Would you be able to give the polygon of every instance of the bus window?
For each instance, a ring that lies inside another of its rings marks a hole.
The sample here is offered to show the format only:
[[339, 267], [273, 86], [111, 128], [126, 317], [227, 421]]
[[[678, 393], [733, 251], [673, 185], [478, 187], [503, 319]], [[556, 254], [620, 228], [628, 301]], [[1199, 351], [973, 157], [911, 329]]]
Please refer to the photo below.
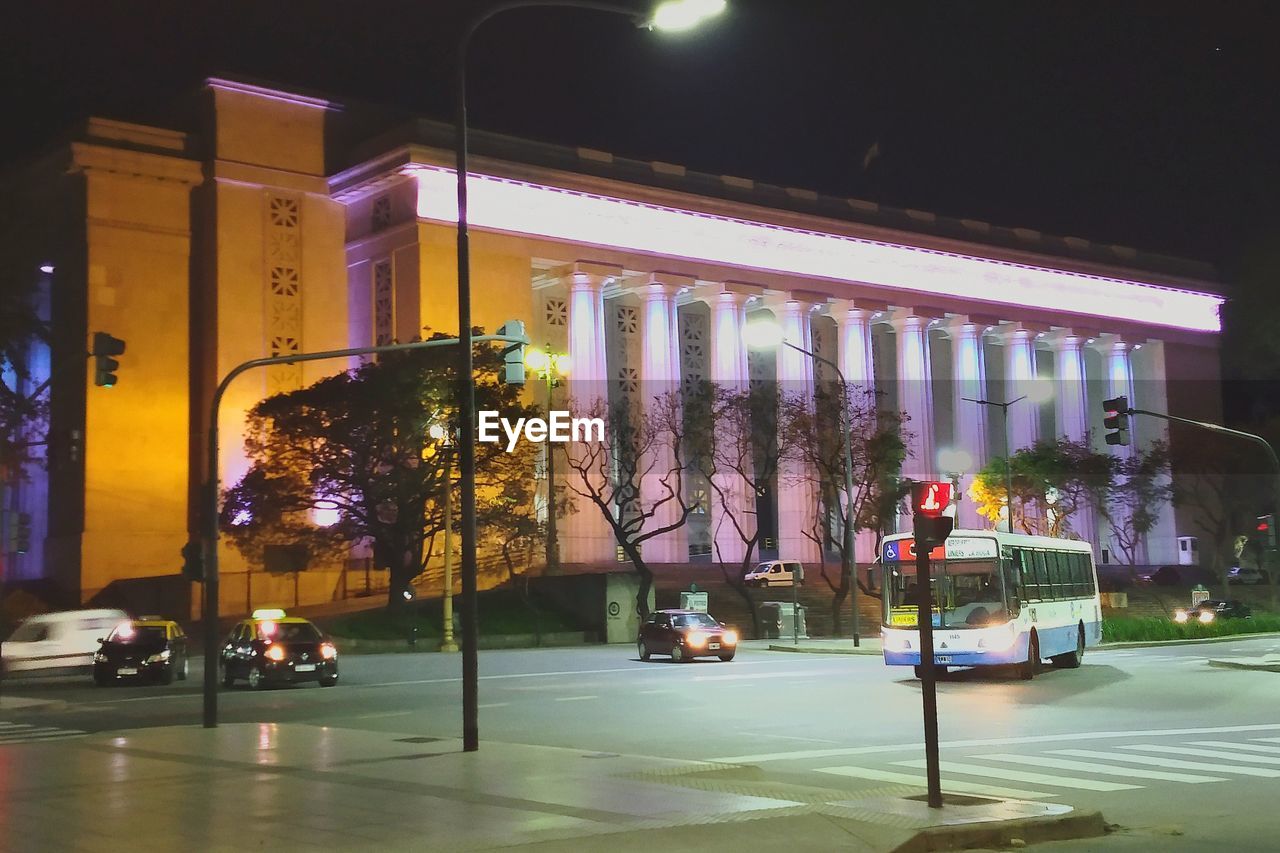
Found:
[[1067, 562], [1069, 555], [1065, 553], [1053, 551], [1047, 551], [1045, 555], [1048, 568], [1054, 586], [1055, 598], [1062, 599], [1071, 597], [1074, 593], [1071, 585], [1070, 568]]
[[1078, 597], [1089, 596], [1088, 565], [1088, 559], [1086, 555], [1079, 553], [1074, 553], [1069, 556], [1072, 576], [1073, 594]]

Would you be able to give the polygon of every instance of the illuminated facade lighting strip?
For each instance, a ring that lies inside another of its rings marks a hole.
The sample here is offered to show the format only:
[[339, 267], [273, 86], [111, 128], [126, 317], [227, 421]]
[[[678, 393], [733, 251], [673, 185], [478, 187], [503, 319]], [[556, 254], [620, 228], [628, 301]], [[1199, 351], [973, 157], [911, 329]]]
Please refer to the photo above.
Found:
[[[654, 205], [473, 173], [468, 180], [470, 225], [480, 228], [781, 273], [869, 284], [915, 292], [1205, 332], [1219, 332], [1221, 297], [1211, 294], [940, 251], [786, 227]], [[413, 166], [418, 182], [418, 217], [452, 223], [457, 221], [455, 172], [439, 167]]]

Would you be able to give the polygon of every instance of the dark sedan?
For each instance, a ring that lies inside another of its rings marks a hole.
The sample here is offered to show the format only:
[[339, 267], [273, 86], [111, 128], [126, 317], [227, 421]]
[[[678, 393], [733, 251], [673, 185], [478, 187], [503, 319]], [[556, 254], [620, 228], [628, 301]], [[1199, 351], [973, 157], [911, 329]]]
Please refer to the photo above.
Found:
[[683, 610], [664, 610], [651, 613], [641, 626], [637, 644], [640, 659], [647, 662], [653, 654], [669, 655], [674, 662], [688, 661], [698, 657], [718, 656], [721, 661], [731, 661], [734, 657], [738, 640], [738, 633], [704, 612]]
[[1201, 602], [1193, 607], [1176, 609], [1174, 613], [1174, 621], [1180, 623], [1199, 622], [1203, 624], [1208, 624], [1223, 619], [1243, 619], [1252, 618], [1251, 609], [1239, 601], [1231, 600], [1214, 600], [1210, 599]]
[[188, 672], [187, 643], [185, 634], [178, 623], [156, 617], [144, 617], [139, 619], [122, 622], [103, 640], [93, 659], [93, 678], [96, 685], [103, 686], [125, 679], [152, 680], [167, 684], [176, 679], [185, 680]]
[[337, 650], [312, 623], [302, 618], [286, 617], [282, 610], [261, 610], [236, 626], [223, 646], [220, 663], [223, 685], [229, 687], [238, 679], [245, 679], [251, 688], [257, 689], [271, 683], [294, 683], [316, 681], [324, 688], [336, 685], [338, 678]]

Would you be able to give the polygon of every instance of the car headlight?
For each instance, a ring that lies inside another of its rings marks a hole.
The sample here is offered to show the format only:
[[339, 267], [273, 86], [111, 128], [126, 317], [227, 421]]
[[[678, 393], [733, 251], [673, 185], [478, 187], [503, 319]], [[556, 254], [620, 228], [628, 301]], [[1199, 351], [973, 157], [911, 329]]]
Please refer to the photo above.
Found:
[[94, 654], [93, 659], [94, 663], [102, 663], [107, 660], [106, 655], [99, 651]]
[[722, 642], [728, 645], [735, 645], [738, 641], [738, 633], [732, 630], [728, 630], [722, 633]]
[[700, 647], [705, 645], [708, 640], [708, 636], [705, 632], [695, 631], [686, 635], [686, 643], [692, 646]]
[[1184, 623], [1188, 621], [1188, 613], [1184, 610], [1177, 610], [1174, 614], [1174, 621], [1180, 623]]
[[321, 656], [326, 660], [331, 660], [337, 657], [337, 651], [334, 645], [326, 642], [320, 646]]
[[1216, 614], [1211, 611], [1202, 611], [1199, 615], [1199, 621], [1202, 623], [1209, 623], [1214, 621]]
[[149, 664], [154, 664], [169, 661], [171, 654], [170, 650], [166, 649], [158, 653], [148, 656], [145, 662]]
[[285, 648], [277, 645], [272, 645], [265, 651], [264, 655], [267, 659], [278, 662], [284, 660], [286, 656]]

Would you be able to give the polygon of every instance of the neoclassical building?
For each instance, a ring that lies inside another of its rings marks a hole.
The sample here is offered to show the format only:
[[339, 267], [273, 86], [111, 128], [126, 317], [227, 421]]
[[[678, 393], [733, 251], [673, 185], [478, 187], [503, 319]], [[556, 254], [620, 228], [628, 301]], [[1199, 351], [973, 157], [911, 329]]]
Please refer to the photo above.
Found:
[[[754, 317], [772, 317], [789, 340], [839, 365], [848, 382], [879, 392], [882, 406], [909, 415], [908, 477], [945, 476], [939, 453], [963, 449], [977, 469], [1008, 445], [1015, 450], [1044, 437], [1090, 438], [1102, 449], [1101, 400], [1123, 393], [1143, 408], [1208, 419], [1219, 416], [1219, 286], [1205, 266], [1097, 243], [758, 183], [742, 177], [693, 173], [681, 166], [477, 133], [470, 184], [475, 323], [491, 330], [509, 319], [525, 320], [533, 340], [571, 355], [572, 388], [607, 387], [614, 396], [699, 378], [733, 384], [764, 381], [810, 395], [823, 367], [791, 348], [751, 349], [743, 331]], [[89, 601], [113, 583], [172, 575], [195, 523], [209, 399], [220, 377], [248, 358], [392, 342], [456, 328], [455, 208], [450, 127], [402, 114], [234, 80], [211, 79], [163, 124], [144, 126], [94, 117], [40, 158], [5, 169], [3, 264], [40, 297], [54, 324], [49, 462], [9, 488], [5, 511], [30, 514], [33, 540], [26, 553], [5, 555], [8, 578], [51, 579], [73, 599]], [[351, 364], [328, 362], [274, 368], [237, 379], [222, 408], [222, 484], [234, 483], [247, 467], [240, 441], [245, 413], [264, 396], [302, 386]], [[755, 498], [768, 553], [815, 561], [818, 548], [803, 533], [817, 505], [785, 470], [769, 494]], [[680, 531], [645, 544], [647, 560], [695, 564], [710, 552], [719, 529], [721, 554], [739, 556], [742, 543], [715, 521], [723, 509], [697, 496], [705, 509]], [[569, 516], [561, 532], [562, 561], [571, 566], [616, 561], [616, 549], [601, 518], [590, 510]], [[84, 343], [99, 329], [127, 341], [116, 388], [96, 388]], [[1168, 507], [1145, 543], [1146, 564], [1177, 563], [1178, 539], [1195, 531]], [[1090, 517], [1074, 525], [1103, 561], [1115, 561], [1107, 529]], [[300, 597], [322, 601], [337, 594], [337, 574], [308, 572]], [[1138, 447], [1167, 435], [1160, 421], [1138, 420], [1132, 430]], [[243, 606], [246, 594], [224, 583], [225, 608]], [[240, 555], [227, 549], [222, 564], [229, 574], [246, 570]], [[961, 525], [981, 525], [971, 503], [960, 504]], [[1026, 395], [1006, 410], [969, 401], [1007, 402]]]

